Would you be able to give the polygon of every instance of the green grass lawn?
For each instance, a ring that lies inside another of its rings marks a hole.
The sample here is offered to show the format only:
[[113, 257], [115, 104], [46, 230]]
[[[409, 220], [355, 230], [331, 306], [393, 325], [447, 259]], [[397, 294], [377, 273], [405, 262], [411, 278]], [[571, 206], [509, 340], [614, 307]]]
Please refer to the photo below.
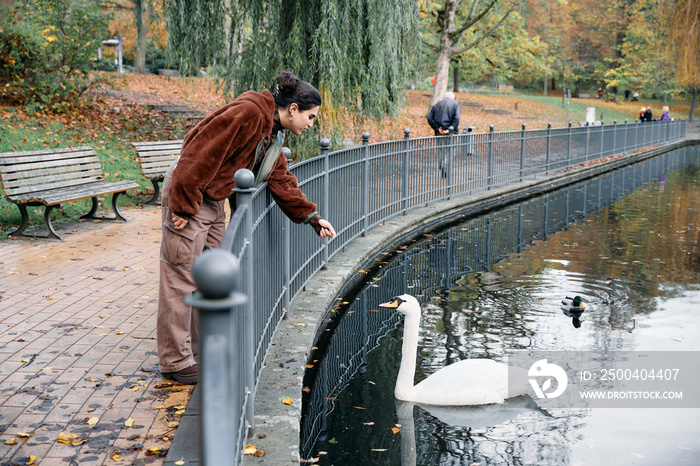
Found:
[[[101, 129], [97, 126], [83, 123], [86, 116], [73, 118], [54, 118], [43, 116], [28, 116], [12, 108], [2, 108], [0, 112], [0, 153], [22, 151], [82, 146], [91, 146], [99, 156], [106, 181], [133, 180], [140, 186], [119, 197], [119, 206], [132, 206], [142, 204], [151, 198], [153, 192], [152, 183], [141, 175], [136, 152], [130, 143], [139, 140], [159, 140], [175, 138], [179, 135], [172, 135], [172, 127], [157, 118], [150, 120], [132, 122], [132, 128], [122, 120], [113, 126], [105, 125]], [[91, 199], [85, 199], [66, 203], [52, 212], [52, 223], [57, 224], [74, 221], [91, 209]], [[0, 201], [0, 239], [7, 238], [7, 231], [19, 225], [21, 218], [18, 208], [3, 197]], [[30, 223], [30, 231], [34, 226], [43, 228], [44, 207], [29, 207]], [[100, 209], [111, 209], [111, 195], [100, 197]]]

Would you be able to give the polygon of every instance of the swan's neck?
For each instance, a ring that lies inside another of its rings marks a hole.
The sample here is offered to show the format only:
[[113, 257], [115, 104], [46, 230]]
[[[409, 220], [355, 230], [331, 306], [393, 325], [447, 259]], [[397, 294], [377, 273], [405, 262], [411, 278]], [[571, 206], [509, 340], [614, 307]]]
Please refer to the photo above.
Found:
[[404, 332], [402, 348], [402, 356], [400, 368], [395, 388], [395, 396], [397, 399], [411, 401], [414, 387], [414, 382], [417, 354], [417, 350], [420, 322], [420, 316], [406, 316], [404, 323]]

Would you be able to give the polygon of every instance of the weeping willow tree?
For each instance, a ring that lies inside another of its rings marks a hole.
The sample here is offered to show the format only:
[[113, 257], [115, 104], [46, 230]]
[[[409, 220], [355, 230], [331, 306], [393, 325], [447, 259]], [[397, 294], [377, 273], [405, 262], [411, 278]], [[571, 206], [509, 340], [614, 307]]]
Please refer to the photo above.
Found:
[[669, 38], [668, 47], [671, 52], [676, 51], [677, 53], [675, 62], [677, 71], [676, 78], [680, 84], [688, 88], [692, 97], [691, 108], [689, 118], [693, 121], [698, 103], [698, 97], [700, 93], [700, 0], [667, 0], [665, 5], [667, 9], [667, 28], [669, 32]]
[[235, 96], [246, 90], [273, 89], [276, 76], [284, 69], [292, 69], [299, 77], [312, 83], [321, 91], [324, 102], [320, 122], [337, 134], [346, 116], [380, 118], [394, 115], [400, 110], [410, 52], [418, 37], [417, 24], [417, 6], [415, 0], [169, 0], [167, 9], [169, 17], [169, 48], [172, 57], [181, 70], [192, 74], [198, 67], [217, 65], [218, 75], [225, 80], [227, 92]]

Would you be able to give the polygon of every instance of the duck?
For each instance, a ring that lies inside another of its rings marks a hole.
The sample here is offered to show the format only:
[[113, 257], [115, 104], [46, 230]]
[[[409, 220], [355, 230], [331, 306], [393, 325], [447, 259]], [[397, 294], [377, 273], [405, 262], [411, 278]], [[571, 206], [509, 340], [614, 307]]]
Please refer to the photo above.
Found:
[[381, 307], [394, 309], [405, 317], [402, 348], [402, 356], [394, 392], [396, 399], [425, 405], [456, 406], [481, 405], [503, 403], [506, 399], [523, 395], [528, 392], [527, 375], [525, 370], [487, 359], [470, 359], [462, 360], [442, 368], [417, 384], [414, 383], [421, 314], [421, 308], [417, 299], [411, 295], [404, 294], [393, 298], [389, 302], [380, 304]]
[[561, 309], [566, 312], [579, 311], [583, 311], [584, 307], [582, 303], [582, 299], [580, 296], [576, 296], [573, 298], [566, 296], [561, 302]]

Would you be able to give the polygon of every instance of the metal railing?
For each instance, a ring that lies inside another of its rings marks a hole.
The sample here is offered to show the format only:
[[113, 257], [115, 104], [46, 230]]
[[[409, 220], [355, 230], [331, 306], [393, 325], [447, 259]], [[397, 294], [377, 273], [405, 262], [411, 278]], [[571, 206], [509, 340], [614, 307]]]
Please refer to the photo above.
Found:
[[[311, 228], [292, 227], [263, 185], [253, 189], [254, 175], [246, 169], [236, 173], [235, 206], [221, 249], [231, 252], [201, 255], [193, 272], [201, 292], [187, 301], [200, 310], [201, 359], [200, 363], [202, 458], [204, 464], [240, 464], [248, 431], [253, 427], [255, 390], [271, 339], [291, 300], [311, 277], [348, 243], [389, 218], [431, 203], [544, 176], [598, 159], [686, 138], [687, 120], [676, 121], [556, 128], [514, 131], [480, 133], [451, 134], [447, 136], [411, 139], [407, 129], [403, 140], [369, 144], [369, 134], [364, 133], [362, 145], [329, 153], [329, 141], [322, 138], [320, 156], [295, 164], [291, 169], [307, 197], [319, 204], [321, 216], [333, 223], [337, 233], [336, 238], [319, 240]], [[228, 283], [219, 287], [207, 286], [210, 280]], [[222, 271], [219, 275], [207, 269]]]

